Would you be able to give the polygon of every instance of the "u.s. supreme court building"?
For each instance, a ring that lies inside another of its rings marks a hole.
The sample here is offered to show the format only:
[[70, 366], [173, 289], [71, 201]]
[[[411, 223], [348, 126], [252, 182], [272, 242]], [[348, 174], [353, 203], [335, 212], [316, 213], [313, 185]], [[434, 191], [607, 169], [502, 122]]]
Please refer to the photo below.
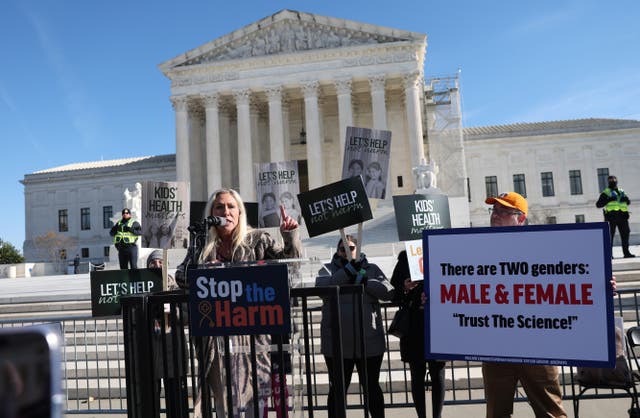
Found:
[[[253, 163], [298, 160], [303, 190], [312, 189], [340, 179], [346, 128], [352, 126], [392, 131], [391, 161], [387, 181], [388, 196], [414, 193], [416, 187], [412, 170], [425, 161], [435, 162], [439, 169], [437, 187], [449, 196], [453, 226], [488, 225], [485, 194], [513, 190], [523, 192], [530, 201], [532, 216], [537, 222], [586, 222], [603, 220], [600, 212], [594, 205], [606, 173], [616, 174], [632, 201], [640, 196], [638, 165], [630, 163], [640, 155], [640, 121], [592, 119], [462, 129], [457, 77], [426, 80], [423, 73], [427, 48], [426, 34], [288, 10], [283, 10], [164, 62], [158, 67], [170, 80], [170, 98], [175, 114], [176, 138], [175, 173], [164, 158], [157, 159], [164, 167], [160, 171], [148, 160], [140, 159], [65, 166], [25, 175], [26, 236], [23, 250], [27, 260], [40, 257], [32, 240], [50, 230], [76, 237], [79, 247], [66, 253], [81, 252], [84, 259], [105, 256], [110, 242], [106, 219], [121, 210], [123, 190], [158, 174], [158, 181], [174, 180], [190, 182], [192, 201], [204, 201], [216, 188], [235, 187], [247, 201], [255, 201]], [[398, 241], [395, 233], [382, 232], [388, 241]], [[65, 211], [66, 230], [61, 230], [60, 211]], [[378, 206], [392, 208], [390, 196]], [[632, 223], [632, 232], [638, 232], [640, 224]]]

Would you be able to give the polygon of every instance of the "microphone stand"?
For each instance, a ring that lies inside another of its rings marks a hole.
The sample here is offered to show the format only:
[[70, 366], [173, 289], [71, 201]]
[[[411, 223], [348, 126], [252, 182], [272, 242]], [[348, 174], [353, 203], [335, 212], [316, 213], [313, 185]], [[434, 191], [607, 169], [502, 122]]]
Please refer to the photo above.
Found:
[[206, 219], [201, 222], [195, 224], [187, 228], [190, 234], [190, 240], [188, 250], [188, 255], [185, 261], [184, 272], [186, 278], [187, 271], [188, 269], [198, 265], [198, 260], [204, 248], [205, 243], [208, 223]]

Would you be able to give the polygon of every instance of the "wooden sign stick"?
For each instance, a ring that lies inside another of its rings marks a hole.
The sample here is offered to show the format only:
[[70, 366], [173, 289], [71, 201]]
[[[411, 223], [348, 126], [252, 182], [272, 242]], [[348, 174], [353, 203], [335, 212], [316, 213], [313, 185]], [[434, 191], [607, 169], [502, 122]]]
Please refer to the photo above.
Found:
[[344, 228], [339, 228], [342, 240], [342, 244], [345, 249], [345, 253], [348, 260], [350, 261], [352, 260], [351, 251], [348, 250], [348, 241], [346, 237], [346, 232], [345, 234]]

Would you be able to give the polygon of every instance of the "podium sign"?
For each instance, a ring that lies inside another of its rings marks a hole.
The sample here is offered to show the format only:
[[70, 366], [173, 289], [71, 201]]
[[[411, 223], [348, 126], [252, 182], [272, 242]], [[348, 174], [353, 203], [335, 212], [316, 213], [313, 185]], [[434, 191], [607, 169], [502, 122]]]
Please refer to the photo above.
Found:
[[193, 335], [200, 336], [248, 335], [259, 334], [289, 334], [291, 330], [288, 270], [285, 264], [245, 267], [236, 267], [188, 270], [188, 281], [190, 285], [189, 303], [191, 331]]

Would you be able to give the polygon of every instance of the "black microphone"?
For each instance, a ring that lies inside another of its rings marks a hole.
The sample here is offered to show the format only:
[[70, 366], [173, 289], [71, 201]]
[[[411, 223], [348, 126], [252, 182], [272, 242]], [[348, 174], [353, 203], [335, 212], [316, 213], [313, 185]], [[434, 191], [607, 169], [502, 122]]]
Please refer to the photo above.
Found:
[[228, 223], [227, 222], [226, 218], [222, 217], [214, 216], [210, 216], [206, 218], [205, 217], [204, 222], [207, 226], [207, 227], [214, 226], [224, 226]]

